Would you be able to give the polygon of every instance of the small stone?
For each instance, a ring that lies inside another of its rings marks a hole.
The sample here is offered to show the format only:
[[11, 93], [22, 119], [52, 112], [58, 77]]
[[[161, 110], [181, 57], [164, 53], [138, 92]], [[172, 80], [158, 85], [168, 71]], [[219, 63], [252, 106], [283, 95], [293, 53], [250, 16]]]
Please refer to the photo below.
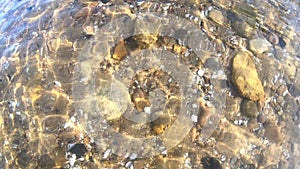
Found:
[[276, 45], [279, 43], [279, 39], [277, 35], [275, 33], [271, 32], [270, 34], [269, 32], [268, 39], [268, 40], [271, 44]]
[[142, 112], [146, 109], [145, 108], [150, 106], [150, 102], [144, 98], [135, 98], [134, 101], [134, 103], [138, 112]]
[[173, 48], [174, 52], [178, 54], [182, 54], [186, 52], [187, 50], [187, 48], [177, 44], [174, 44]]
[[165, 126], [163, 124], [159, 124], [157, 125], [153, 125], [152, 127], [152, 131], [153, 131], [155, 135], [159, 135], [159, 134], [163, 133], [164, 129]]
[[203, 166], [204, 169], [222, 169], [220, 162], [216, 159], [212, 157], [203, 157], [201, 160], [201, 162]]
[[50, 116], [43, 120], [42, 124], [43, 132], [46, 133], [53, 133], [58, 132], [62, 127], [63, 129], [63, 127], [65, 123], [65, 119], [62, 117], [52, 117]]
[[127, 53], [127, 49], [125, 48], [125, 44], [124, 40], [123, 40], [119, 42], [116, 46], [114, 50], [114, 54], [113, 54], [112, 58], [117, 60], [120, 61], [126, 57]]
[[196, 115], [192, 115], [191, 118], [193, 122], [197, 122], [198, 120], [198, 116]]
[[255, 31], [250, 25], [245, 22], [234, 22], [232, 25], [233, 29], [236, 31], [237, 35], [238, 35], [245, 38], [249, 38], [254, 36], [256, 32]]
[[104, 4], [105, 4], [111, 1], [109, 0], [99, 0]]
[[296, 82], [298, 83], [294, 83], [294, 84], [290, 86], [289, 91], [290, 92], [292, 96], [297, 97], [299, 97], [300, 95], [300, 82]]
[[39, 166], [42, 168], [54, 168], [55, 164], [55, 163], [48, 154], [44, 154], [46, 155], [42, 155], [39, 160], [38, 163], [39, 161]]
[[297, 68], [296, 67], [291, 59], [288, 59], [284, 61], [284, 71], [287, 76], [292, 79], [295, 77]]
[[69, 151], [73, 154], [75, 154], [77, 158], [79, 158], [83, 156], [87, 151], [87, 150], [84, 144], [80, 143], [73, 145], [70, 149]]
[[208, 15], [209, 18], [215, 22], [221, 25], [224, 23], [224, 17], [221, 11], [217, 10], [211, 10]]
[[249, 44], [250, 50], [257, 54], [262, 54], [264, 52], [268, 51], [269, 49], [272, 45], [266, 40], [261, 38], [256, 38], [258, 39], [253, 39], [249, 41]]
[[109, 149], [107, 150], [106, 150], [103, 156], [104, 159], [107, 159], [109, 156], [111, 152], [111, 150]]
[[149, 107], [145, 107], [144, 110], [145, 113], [150, 114], [151, 114], [151, 108]]
[[91, 8], [87, 7], [85, 7], [83, 8], [74, 15], [75, 18], [77, 18], [89, 16], [91, 15]]
[[281, 146], [279, 146], [275, 144], [271, 144], [270, 146], [266, 147], [266, 149], [262, 152], [264, 159], [262, 161], [263, 164], [266, 165], [273, 165], [278, 164], [281, 158], [282, 152], [283, 151]]
[[255, 102], [245, 99], [244, 99], [241, 104], [240, 110], [242, 114], [249, 118], [256, 118], [257, 114], [258, 116], [258, 112], [257, 105], [255, 103]]
[[283, 48], [286, 46], [286, 42], [284, 41], [282, 37], [279, 37], [279, 45], [282, 49]]
[[204, 127], [207, 123], [211, 115], [209, 106], [205, 105], [204, 103], [200, 102], [200, 112], [199, 116], [197, 120], [198, 124], [200, 127]]
[[262, 85], [262, 83], [258, 76], [255, 65], [252, 59], [252, 55], [250, 52], [246, 51], [241, 51], [236, 54], [236, 55], [233, 60], [232, 67], [232, 79], [235, 85], [242, 96], [249, 99], [253, 101], [263, 100], [264, 98], [264, 89]]
[[201, 69], [200, 68], [197, 72], [197, 73], [199, 76], [203, 76], [205, 73], [205, 71]]
[[131, 160], [133, 160], [137, 158], [137, 154], [136, 153], [132, 153], [129, 158]]
[[259, 126], [256, 120], [257, 119], [252, 119], [248, 121], [247, 126], [250, 130], [252, 130], [258, 128]]
[[280, 127], [279, 127], [271, 122], [270, 123], [269, 121], [264, 124], [265, 130], [264, 137], [265, 137], [272, 143], [277, 143], [281, 141], [282, 141], [282, 135], [281, 137]]
[[88, 25], [84, 27], [83, 30], [84, 31], [86, 35], [95, 35], [95, 31], [93, 26], [92, 25]]
[[262, 114], [259, 114], [257, 117], [257, 121], [260, 123], [264, 123], [266, 121], [266, 117]]

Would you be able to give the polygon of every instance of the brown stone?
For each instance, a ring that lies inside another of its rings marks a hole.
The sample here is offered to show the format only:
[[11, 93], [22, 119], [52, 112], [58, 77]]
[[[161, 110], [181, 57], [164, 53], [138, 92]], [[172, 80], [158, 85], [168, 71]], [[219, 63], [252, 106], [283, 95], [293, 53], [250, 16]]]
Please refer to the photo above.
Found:
[[276, 125], [271, 122], [267, 122], [264, 124], [265, 130], [264, 137], [266, 137], [269, 141], [273, 143], [277, 143], [281, 141], [282, 141], [282, 136], [280, 131], [280, 127]]
[[223, 15], [221, 11], [217, 10], [211, 10], [208, 15], [209, 18], [215, 22], [221, 25], [224, 23], [224, 19], [225, 20]]
[[241, 104], [240, 109], [241, 113], [245, 116], [249, 118], [256, 118], [257, 114], [258, 116], [258, 112], [257, 105], [255, 104], [256, 103], [247, 99], [244, 99]]
[[242, 96], [249, 99], [253, 101], [263, 100], [264, 98], [264, 91], [261, 80], [259, 79], [254, 62], [253, 63], [252, 55], [250, 52], [246, 51], [239, 51], [236, 55], [233, 60], [232, 67], [232, 79], [236, 87]]
[[113, 54], [112, 58], [117, 60], [120, 61], [126, 57], [127, 53], [127, 49], [125, 48], [125, 44], [124, 40], [121, 40], [116, 46], [114, 50], [114, 54]]

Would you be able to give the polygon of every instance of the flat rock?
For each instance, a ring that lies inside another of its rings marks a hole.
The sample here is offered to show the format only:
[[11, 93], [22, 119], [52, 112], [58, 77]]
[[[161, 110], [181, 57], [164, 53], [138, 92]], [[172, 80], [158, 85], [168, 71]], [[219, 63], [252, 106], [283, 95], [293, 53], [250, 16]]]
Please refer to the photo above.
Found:
[[280, 130], [281, 130], [280, 127], [270, 122], [266, 122], [264, 125], [265, 129], [265, 132], [264, 137], [265, 137], [272, 143], [276, 143], [281, 142], [283, 138], [282, 137]]
[[257, 39], [253, 39], [249, 41], [249, 46], [250, 50], [257, 54], [261, 54], [266, 51], [268, 51], [271, 46], [272, 46], [267, 40], [260, 38], [255, 38]]
[[217, 10], [211, 10], [208, 15], [209, 18], [215, 22], [221, 25], [224, 23], [224, 17], [221, 11]]
[[239, 36], [247, 38], [249, 38], [255, 35], [255, 31], [250, 25], [245, 22], [234, 22], [232, 25], [233, 28]]
[[261, 80], [259, 79], [258, 74], [256, 70], [255, 65], [252, 58], [252, 54], [250, 52], [246, 51], [239, 51], [236, 55], [233, 60], [232, 67], [232, 79], [236, 87], [242, 96], [249, 99], [253, 101], [263, 100], [264, 96], [264, 91]]

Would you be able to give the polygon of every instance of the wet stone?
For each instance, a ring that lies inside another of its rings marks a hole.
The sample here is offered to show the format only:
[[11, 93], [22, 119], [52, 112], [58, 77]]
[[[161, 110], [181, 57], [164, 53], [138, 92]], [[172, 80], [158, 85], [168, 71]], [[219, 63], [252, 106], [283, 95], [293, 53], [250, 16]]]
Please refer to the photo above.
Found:
[[296, 74], [296, 69], [297, 69], [293, 62], [294, 62], [293, 60], [289, 59], [284, 61], [283, 60], [284, 65], [284, 69], [285, 75], [288, 77], [286, 78], [293, 79], [294, 79], [294, 78]]
[[256, 120], [257, 119], [252, 119], [248, 121], [247, 125], [248, 129], [252, 130], [258, 128], [259, 126]]
[[279, 39], [277, 35], [275, 33], [271, 32], [270, 34], [269, 32], [268, 39], [268, 40], [271, 44], [276, 45], [279, 43]]
[[70, 151], [73, 155], [74, 153], [78, 159], [79, 158], [83, 156], [84, 156], [84, 155], [87, 151], [87, 150], [84, 144], [79, 143], [74, 145], [69, 149], [69, 153]]
[[67, 101], [65, 97], [59, 96], [58, 98], [55, 94], [49, 93], [44, 93], [34, 102], [34, 106], [38, 112], [46, 115], [51, 114], [63, 114], [65, 113]]
[[266, 117], [262, 114], [259, 114], [257, 117], [257, 121], [260, 123], [264, 123], [266, 121]]
[[49, 155], [45, 154], [46, 155], [42, 155], [40, 158], [38, 164], [39, 162], [38, 166], [39, 165], [38, 167], [45, 169], [50, 169], [54, 168], [55, 164], [55, 162], [51, 159]]
[[271, 45], [267, 40], [260, 38], [256, 38], [258, 39], [253, 39], [249, 41], [249, 46], [250, 50], [257, 54], [262, 54], [264, 52], [268, 51], [270, 49]]
[[125, 43], [123, 39], [122, 41], [119, 42], [116, 46], [114, 50], [114, 53], [112, 57], [114, 59], [120, 61], [126, 57], [127, 53], [127, 51], [125, 47]]
[[0, 168], [5, 168], [6, 164], [4, 156], [0, 153]]
[[210, 11], [208, 15], [209, 18], [215, 22], [221, 25], [224, 23], [224, 17], [221, 11], [213, 9], [213, 10]]
[[289, 87], [289, 91], [291, 94], [291, 95], [295, 97], [300, 96], [300, 84], [294, 83], [296, 84], [294, 84]]
[[18, 154], [16, 158], [17, 158], [17, 162], [21, 168], [25, 168], [30, 164], [28, 163], [31, 159], [31, 157], [26, 150], [24, 150], [19, 153]]
[[267, 122], [264, 124], [265, 130], [265, 132], [264, 137], [265, 137], [272, 143], [277, 143], [281, 141], [282, 141], [282, 135], [281, 137], [280, 127], [279, 127], [271, 122]]
[[244, 99], [241, 104], [240, 110], [243, 115], [249, 118], [256, 118], [257, 114], [258, 116], [258, 111], [256, 103], [247, 99]]
[[203, 157], [201, 160], [201, 162], [203, 166], [204, 169], [222, 169], [220, 162], [216, 159], [212, 157]]
[[48, 117], [42, 122], [43, 130], [46, 133], [53, 133], [58, 131], [59, 129], [64, 127], [65, 123], [65, 119], [61, 117]]
[[263, 100], [264, 96], [264, 90], [261, 82], [258, 76], [255, 65], [253, 61], [251, 53], [246, 51], [241, 51], [236, 54], [236, 55], [233, 60], [232, 67], [232, 79], [234, 83], [241, 95], [253, 101]]
[[282, 49], [283, 48], [286, 46], [286, 43], [282, 37], [279, 37], [279, 45]]
[[250, 25], [245, 22], [234, 22], [232, 25], [233, 29], [236, 31], [237, 35], [241, 36], [242, 37], [249, 38], [255, 35], [255, 31]]
[[[266, 166], [276, 165], [280, 162], [280, 158], [281, 156], [282, 150], [281, 146], [275, 145], [277, 144], [273, 144], [269, 146], [265, 149], [267, 150], [264, 150], [262, 154], [263, 154], [263, 158], [262, 163]], [[276, 168], [278, 167], [273, 167]], [[273, 168], [272, 166], [271, 168]]]
[[266, 67], [259, 72], [258, 72], [262, 81], [267, 83], [268, 84], [272, 83], [277, 74], [278, 70], [278, 62], [273, 58], [269, 57], [265, 55], [262, 55], [264, 56], [260, 58], [261, 65], [264, 67]]
[[72, 79], [73, 77], [74, 65], [73, 63], [68, 63], [66, 64], [55, 64], [53, 65], [56, 78], [56, 81], [58, 81], [62, 83], [71, 83], [73, 79]]

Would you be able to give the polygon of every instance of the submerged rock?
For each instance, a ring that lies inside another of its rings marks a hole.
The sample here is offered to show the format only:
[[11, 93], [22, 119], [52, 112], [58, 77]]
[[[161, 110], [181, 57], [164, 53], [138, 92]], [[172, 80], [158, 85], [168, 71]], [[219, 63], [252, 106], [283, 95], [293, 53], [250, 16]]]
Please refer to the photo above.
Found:
[[282, 141], [281, 131], [280, 133], [281, 128], [274, 124], [268, 121], [264, 124], [265, 130], [265, 132], [264, 137], [265, 137], [272, 143], [277, 143]]
[[260, 38], [255, 38], [257, 39], [253, 39], [249, 41], [249, 46], [250, 50], [257, 54], [261, 54], [266, 51], [268, 51], [271, 46], [272, 46], [267, 40]]
[[253, 29], [250, 25], [245, 22], [234, 22], [232, 25], [233, 29], [236, 31], [237, 35], [241, 36], [242, 37], [249, 38], [255, 35], [255, 29]]
[[253, 101], [263, 100], [264, 96], [264, 91], [261, 80], [259, 79], [258, 74], [256, 70], [255, 65], [252, 59], [252, 55], [250, 52], [246, 51], [239, 51], [236, 55], [233, 60], [232, 67], [232, 79], [236, 87], [242, 96], [249, 99]]
[[255, 104], [256, 103], [247, 99], [244, 99], [241, 104], [240, 110], [243, 115], [249, 118], [256, 118], [256, 117], [258, 114], [257, 105]]
[[224, 17], [221, 11], [217, 10], [211, 10], [208, 15], [209, 18], [215, 22], [221, 25], [223, 25], [224, 21]]

